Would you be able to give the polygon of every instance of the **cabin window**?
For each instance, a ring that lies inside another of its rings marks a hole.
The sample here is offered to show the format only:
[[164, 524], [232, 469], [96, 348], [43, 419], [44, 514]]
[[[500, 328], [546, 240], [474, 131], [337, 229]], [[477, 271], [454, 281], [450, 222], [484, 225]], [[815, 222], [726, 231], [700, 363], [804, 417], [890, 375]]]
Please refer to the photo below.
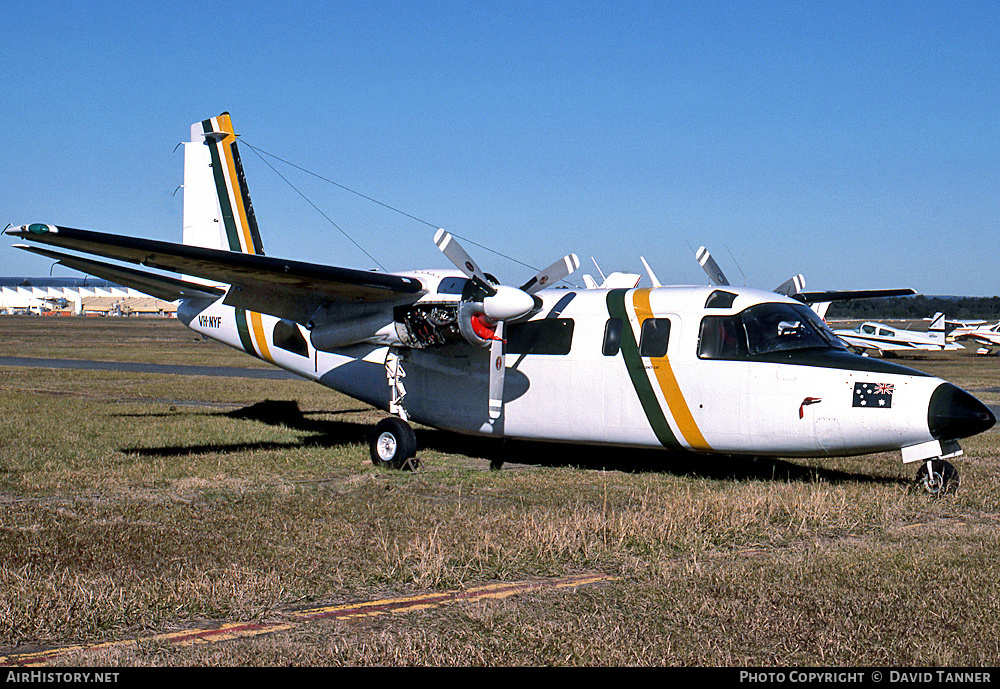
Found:
[[893, 337], [895, 336], [893, 332], [888, 330], [883, 329], [879, 329], [879, 335], [883, 337]]
[[300, 356], [309, 356], [308, 345], [297, 324], [291, 321], [281, 319], [275, 325], [272, 340], [275, 346]]
[[670, 321], [666, 318], [649, 318], [643, 321], [640, 338], [639, 349], [640, 356], [657, 358], [666, 356], [670, 327]]
[[504, 335], [507, 341], [506, 352], [512, 354], [551, 355], [567, 355], [571, 349], [574, 326], [574, 320], [566, 318], [548, 318], [539, 320], [510, 325]]
[[864, 324], [860, 329], [863, 334], [872, 335], [876, 335], [876, 330], [874, 326], [868, 324]]
[[703, 319], [699, 336], [698, 353], [699, 358], [714, 359], [736, 359], [745, 358], [748, 352], [746, 332], [738, 316], [710, 316]]
[[604, 356], [616, 356], [620, 350], [623, 322], [621, 318], [610, 318], [606, 324], [602, 352]]

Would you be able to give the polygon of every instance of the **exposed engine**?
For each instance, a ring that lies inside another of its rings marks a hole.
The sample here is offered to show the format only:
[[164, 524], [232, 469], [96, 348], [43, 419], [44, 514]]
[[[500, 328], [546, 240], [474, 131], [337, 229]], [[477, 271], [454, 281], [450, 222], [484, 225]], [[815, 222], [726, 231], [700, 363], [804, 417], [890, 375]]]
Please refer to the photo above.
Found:
[[395, 317], [397, 334], [405, 345], [417, 348], [425, 348], [450, 344], [463, 341], [476, 346], [487, 346], [495, 337], [495, 323], [491, 322], [482, 312], [481, 304], [465, 301], [442, 304], [418, 303], [398, 310]]
[[463, 340], [458, 324], [458, 304], [422, 304], [418, 303], [399, 310], [396, 315], [397, 331], [406, 346], [421, 348], [444, 345]]

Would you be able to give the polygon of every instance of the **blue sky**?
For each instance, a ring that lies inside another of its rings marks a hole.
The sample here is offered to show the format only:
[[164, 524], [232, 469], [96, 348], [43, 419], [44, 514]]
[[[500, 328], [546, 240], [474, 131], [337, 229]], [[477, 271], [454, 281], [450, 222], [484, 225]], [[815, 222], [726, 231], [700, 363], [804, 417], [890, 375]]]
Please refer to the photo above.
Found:
[[[206, 3], [98, 2], [36, 2], [7, 7], [0, 59], [6, 94], [0, 119], [6, 136], [0, 187], [3, 223], [41, 222], [180, 241], [183, 149], [191, 123], [228, 110], [244, 142], [411, 215], [420, 223], [242, 147], [241, 152], [267, 254], [364, 269], [376, 266], [336, 228], [344, 231], [389, 270], [450, 266], [431, 241], [435, 225], [540, 269], [569, 251], [580, 255], [583, 271], [641, 270], [644, 255], [663, 283], [702, 284], [707, 280], [692, 256], [700, 244], [708, 246], [734, 283], [770, 288], [801, 271], [810, 290], [910, 286], [925, 294], [1000, 295], [996, 236], [1000, 217], [1000, 4], [986, 2], [544, 2], [435, 1], [342, 3]], [[0, 275], [48, 275], [51, 263], [11, 248], [0, 243]], [[483, 268], [517, 285], [533, 274], [527, 267], [467, 244]]]

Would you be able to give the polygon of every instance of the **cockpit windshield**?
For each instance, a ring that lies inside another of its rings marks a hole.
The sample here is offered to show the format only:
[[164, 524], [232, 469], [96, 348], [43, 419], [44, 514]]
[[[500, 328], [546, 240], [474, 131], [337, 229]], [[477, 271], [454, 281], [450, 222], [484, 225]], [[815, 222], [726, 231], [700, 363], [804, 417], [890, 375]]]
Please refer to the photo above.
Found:
[[776, 303], [755, 305], [733, 316], [707, 316], [702, 320], [698, 354], [700, 358], [717, 359], [748, 359], [779, 352], [809, 349], [847, 349], [837, 337], [813, 311], [804, 305]]

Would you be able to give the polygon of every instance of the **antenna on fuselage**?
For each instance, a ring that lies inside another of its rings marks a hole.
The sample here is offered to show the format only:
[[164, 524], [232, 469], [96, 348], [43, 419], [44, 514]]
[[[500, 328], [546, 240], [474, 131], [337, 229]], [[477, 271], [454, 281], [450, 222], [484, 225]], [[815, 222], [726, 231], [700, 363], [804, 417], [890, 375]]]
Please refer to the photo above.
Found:
[[747, 284], [747, 280], [745, 274], [740, 265], [739, 262], [733, 254], [727, 244], [726, 248], [732, 259], [743, 277], [744, 284], [743, 282], [744, 288]]

